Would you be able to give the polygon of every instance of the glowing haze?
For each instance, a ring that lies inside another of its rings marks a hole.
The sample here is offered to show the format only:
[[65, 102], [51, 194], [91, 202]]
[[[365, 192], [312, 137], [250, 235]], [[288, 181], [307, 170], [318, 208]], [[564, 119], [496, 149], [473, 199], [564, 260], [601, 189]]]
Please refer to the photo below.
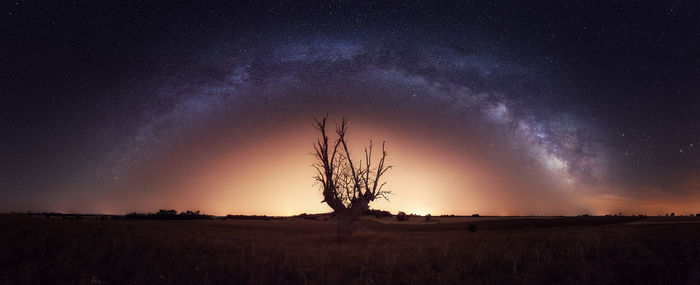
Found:
[[[408, 5], [397, 9], [325, 8], [343, 18], [303, 17], [315, 14], [314, 9], [288, 12], [271, 9], [202, 20], [204, 9], [185, 17], [176, 9], [156, 8], [146, 28], [121, 30], [114, 27], [141, 23], [142, 19], [117, 19], [93, 24], [104, 29], [117, 29], [112, 37], [61, 18], [59, 32], [73, 31], [82, 36], [43, 37], [33, 51], [20, 50], [19, 44], [51, 33], [54, 28], [35, 23], [26, 27], [35, 33], [17, 33], [8, 66], [16, 67], [15, 78], [5, 79], [7, 144], [3, 147], [1, 211], [52, 211], [118, 213], [161, 209], [198, 210], [211, 214], [251, 214], [284, 215], [330, 211], [313, 181], [312, 147], [317, 135], [312, 127], [313, 118], [328, 113], [331, 120], [350, 119], [349, 142], [358, 156], [372, 139], [377, 145], [386, 140], [390, 163], [395, 166], [387, 175], [391, 201], [375, 201], [370, 207], [421, 214], [558, 215], [626, 213], [631, 214], [692, 213], [700, 208], [700, 139], [698, 97], [687, 92], [700, 90], [696, 81], [666, 74], [698, 74], [698, 60], [682, 61], [693, 49], [684, 45], [667, 52], [661, 47], [674, 46], [675, 37], [630, 54], [615, 44], [629, 39], [606, 38], [607, 45], [589, 39], [608, 36], [600, 23], [579, 13], [574, 15], [598, 33], [574, 33], [582, 25], [548, 20], [510, 6], [521, 14], [515, 19], [533, 19], [540, 32], [554, 33], [545, 39], [498, 9], [473, 10], [415, 7]], [[516, 34], [502, 38], [503, 27], [488, 21], [470, 21], [477, 12], [507, 18], [506, 24]], [[60, 40], [90, 51], [84, 54], [68, 47], [53, 54], [42, 49]], [[176, 20], [160, 14], [180, 14], [182, 24], [163, 36], [159, 29]], [[633, 29], [651, 33], [670, 20], [659, 15], [658, 22]], [[647, 64], [623, 60], [646, 56], [665, 57], [672, 63], [659, 62], [649, 57]], [[691, 46], [700, 42], [693, 31], [682, 30]], [[87, 18], [105, 8], [85, 6]], [[233, 14], [248, 10], [223, 7], [209, 11], [229, 11]], [[126, 6], [115, 13], [128, 13], [142, 8]], [[128, 39], [124, 46], [112, 45], [121, 36]], [[47, 71], [25, 69], [35, 64]], [[657, 71], [647, 75], [649, 64]], [[43, 79], [45, 86], [31, 85]], [[562, 46], [573, 41], [581, 46]]]

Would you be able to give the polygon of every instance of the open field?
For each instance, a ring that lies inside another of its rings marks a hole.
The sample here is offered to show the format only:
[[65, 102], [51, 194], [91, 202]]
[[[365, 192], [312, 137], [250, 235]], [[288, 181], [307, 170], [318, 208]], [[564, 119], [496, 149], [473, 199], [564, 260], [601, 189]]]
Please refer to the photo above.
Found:
[[[335, 237], [335, 221], [295, 219], [261, 221], [227, 220], [138, 221], [85, 219], [79, 220], [50, 219], [34, 216], [0, 215], [0, 284], [117, 284], [326, 283], [465, 283], [488, 284], [700, 284], [700, 217], [612, 217], [510, 218], [506, 219], [478, 218], [457, 222], [442, 221], [427, 223], [380, 223], [371, 218], [356, 223], [356, 233], [348, 240], [340, 241]], [[469, 231], [469, 225], [476, 225], [476, 232]], [[452, 218], [434, 217], [439, 221]]]

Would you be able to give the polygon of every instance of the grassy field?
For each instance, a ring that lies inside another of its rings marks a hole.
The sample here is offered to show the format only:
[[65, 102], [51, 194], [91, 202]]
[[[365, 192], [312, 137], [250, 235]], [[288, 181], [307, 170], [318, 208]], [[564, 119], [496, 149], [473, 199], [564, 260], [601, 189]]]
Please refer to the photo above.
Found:
[[[383, 283], [416, 284], [452, 283], [467, 284], [700, 284], [700, 219], [692, 217], [616, 217], [472, 219], [454, 222], [444, 217], [434, 217], [440, 221], [428, 223], [381, 223], [372, 218], [356, 223], [356, 233], [348, 240], [340, 241], [336, 238], [334, 221], [295, 219], [261, 221], [225, 220], [143, 221], [86, 219], [66, 220], [32, 216], [0, 215], [0, 284], [204, 284], [353, 283], [368, 284]], [[476, 225], [476, 232], [469, 231], [469, 225]]]

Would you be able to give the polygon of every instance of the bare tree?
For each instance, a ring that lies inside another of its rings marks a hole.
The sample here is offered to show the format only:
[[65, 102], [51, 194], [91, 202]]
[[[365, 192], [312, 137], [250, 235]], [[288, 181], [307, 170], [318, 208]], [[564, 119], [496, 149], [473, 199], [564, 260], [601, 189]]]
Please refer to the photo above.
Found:
[[382, 153], [376, 167], [372, 165], [373, 146], [372, 141], [364, 151], [365, 155], [365, 161], [359, 160], [356, 165], [350, 155], [346, 140], [346, 134], [348, 127], [347, 122], [344, 117], [340, 124], [336, 124], [337, 139], [330, 144], [326, 130], [327, 124], [327, 114], [321, 120], [315, 119], [314, 126], [320, 135], [314, 147], [316, 161], [312, 165], [317, 171], [315, 179], [322, 189], [324, 201], [334, 210], [338, 225], [338, 234], [342, 237], [349, 237], [352, 232], [352, 223], [358, 219], [363, 212], [369, 208], [369, 203], [380, 197], [386, 199], [391, 192], [383, 189], [386, 182], [379, 181], [382, 177], [392, 166], [384, 164], [387, 154], [384, 141], [382, 145]]

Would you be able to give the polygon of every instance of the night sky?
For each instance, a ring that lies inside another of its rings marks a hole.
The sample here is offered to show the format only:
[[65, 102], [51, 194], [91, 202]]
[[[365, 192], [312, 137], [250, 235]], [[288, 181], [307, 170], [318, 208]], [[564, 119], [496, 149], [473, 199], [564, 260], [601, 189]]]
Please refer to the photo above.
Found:
[[225, 215], [229, 213], [282, 215], [329, 211], [312, 176], [313, 118], [328, 113], [333, 122], [344, 116], [351, 122], [348, 137], [357, 154], [370, 140], [386, 142], [392, 168], [387, 177], [391, 201], [376, 201], [371, 207], [424, 214], [576, 215], [581, 214], [689, 214], [700, 210], [700, 5], [695, 1], [553, 1], [536, 6], [528, 1], [438, 2], [406, 1], [376, 3], [356, 1], [326, 3], [293, 1], [249, 3], [198, 3], [103, 1], [3, 2], [0, 7], [0, 131], [0, 212], [33, 210], [120, 214], [169, 208]]

